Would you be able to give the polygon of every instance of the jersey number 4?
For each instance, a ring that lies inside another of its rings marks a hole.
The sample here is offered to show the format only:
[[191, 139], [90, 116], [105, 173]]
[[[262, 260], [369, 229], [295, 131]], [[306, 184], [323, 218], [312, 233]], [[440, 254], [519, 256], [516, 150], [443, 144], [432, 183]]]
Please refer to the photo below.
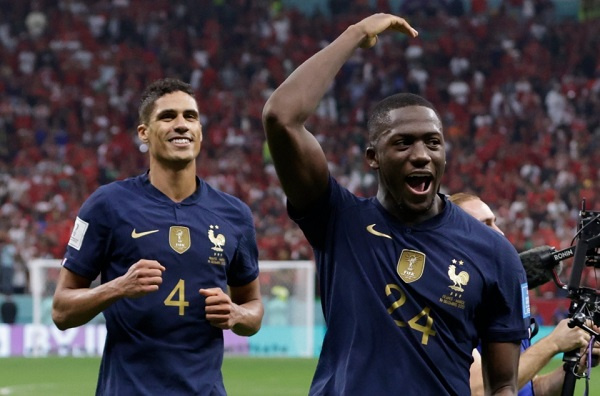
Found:
[[183, 317], [184, 313], [185, 307], [189, 306], [189, 301], [185, 301], [185, 281], [181, 278], [164, 301], [165, 306], [174, 306], [179, 308], [179, 315]]
[[[429, 336], [435, 336], [436, 332], [433, 328], [433, 318], [429, 315], [430, 309], [429, 307], [425, 307], [424, 309], [408, 321], [409, 328], [423, 333], [421, 343], [426, 346], [428, 343]], [[385, 290], [387, 296], [395, 295], [395, 291], [399, 293], [399, 298], [395, 301], [392, 304], [388, 309], [388, 313], [391, 315], [403, 305], [406, 301], [406, 295], [402, 289], [396, 284], [387, 284]], [[397, 326], [404, 327], [408, 324], [399, 320], [394, 320]], [[419, 321], [423, 322], [422, 318], [424, 318], [424, 324], [420, 324]]]

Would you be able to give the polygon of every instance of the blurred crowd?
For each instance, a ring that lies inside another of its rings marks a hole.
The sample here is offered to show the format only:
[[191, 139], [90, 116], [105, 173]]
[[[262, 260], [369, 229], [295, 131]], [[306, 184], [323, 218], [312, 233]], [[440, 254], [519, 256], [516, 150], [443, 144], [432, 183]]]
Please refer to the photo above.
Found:
[[[484, 1], [320, 1], [302, 2], [255, 0], [42, 0], [22, 1], [0, 0], [0, 247], [1, 266], [12, 267], [12, 287], [21, 292], [28, 290], [25, 262], [33, 258], [62, 258], [79, 205], [99, 185], [141, 173], [146, 169], [146, 148], [136, 137], [138, 96], [145, 85], [159, 77], [177, 77], [190, 82], [196, 91], [204, 127], [204, 140], [197, 172], [213, 186], [243, 199], [254, 213], [261, 259], [312, 259], [312, 253], [301, 232], [286, 216], [284, 197], [272, 167], [261, 124], [262, 106], [272, 91], [299, 64], [339, 34], [348, 25], [373, 12], [399, 12], [421, 33], [415, 40], [392, 34], [384, 36], [373, 50], [361, 51], [345, 65], [309, 125], [327, 152], [332, 174], [358, 195], [373, 195], [376, 183], [362, 156], [366, 145], [365, 122], [371, 105], [393, 92], [408, 91], [420, 94], [434, 102], [443, 119], [449, 154], [443, 193], [470, 192], [477, 194], [496, 211], [499, 226], [519, 251], [542, 245], [569, 247], [576, 232], [579, 212], [584, 197], [587, 210], [600, 210], [600, 22], [560, 17], [551, 1], [511, 0], [492, 7]], [[551, 283], [538, 292], [552, 298], [557, 288]], [[584, 282], [596, 282], [593, 268], [585, 271]]]

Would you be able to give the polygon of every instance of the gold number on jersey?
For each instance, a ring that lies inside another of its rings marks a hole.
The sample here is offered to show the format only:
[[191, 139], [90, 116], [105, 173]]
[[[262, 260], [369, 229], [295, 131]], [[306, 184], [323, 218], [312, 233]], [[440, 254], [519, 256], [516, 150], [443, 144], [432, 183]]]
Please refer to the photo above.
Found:
[[[429, 316], [430, 308], [426, 306], [424, 309], [408, 321], [409, 328], [423, 333], [421, 341], [423, 345], [427, 345], [430, 336], [435, 336], [436, 332], [433, 328], [433, 318]], [[386, 296], [391, 296], [396, 290], [401, 296], [395, 301], [392, 304], [388, 309], [388, 313], [391, 314], [402, 306], [406, 301], [406, 295], [398, 285], [394, 284], [387, 284], [385, 290]], [[397, 326], [401, 327], [405, 327], [406, 323], [398, 320], [394, 320]], [[425, 324], [419, 324], [419, 320], [425, 316]]]
[[[189, 306], [189, 302], [185, 300], [185, 282], [182, 278], [179, 281], [164, 301], [165, 306], [172, 306], [179, 307], [179, 315], [183, 317], [184, 313], [185, 307]], [[173, 298], [177, 292], [177, 299]]]

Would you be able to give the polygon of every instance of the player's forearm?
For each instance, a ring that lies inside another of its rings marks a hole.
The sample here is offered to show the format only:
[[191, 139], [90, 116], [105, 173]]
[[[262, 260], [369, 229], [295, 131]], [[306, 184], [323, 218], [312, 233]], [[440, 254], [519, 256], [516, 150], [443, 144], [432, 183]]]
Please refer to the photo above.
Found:
[[258, 332], [261, 326], [264, 310], [262, 302], [259, 300], [252, 300], [239, 306], [239, 316], [235, 325], [233, 326], [232, 331], [236, 334], [242, 336], [251, 336]]
[[564, 384], [565, 373], [562, 365], [551, 372], [540, 376], [535, 377], [533, 381], [534, 393], [537, 396], [559, 396], [562, 392], [563, 382]]
[[239, 310], [237, 322], [231, 330], [238, 335], [247, 337], [256, 334], [260, 328], [264, 312], [262, 301], [255, 299], [247, 302], [239, 306]]
[[518, 385], [519, 389], [526, 385], [530, 381], [534, 378], [537, 373], [547, 364], [555, 354], [559, 352], [556, 348], [556, 344], [552, 342], [547, 338], [543, 338], [538, 343], [533, 344], [522, 353], [519, 360], [518, 381]]
[[282, 125], [302, 125], [314, 111], [325, 93], [329, 88], [336, 75], [358, 46], [364, 35], [356, 26], [351, 26], [330, 44], [307, 60], [294, 71], [273, 93], [265, 105], [264, 114], [265, 120], [277, 119]]
[[66, 288], [56, 292], [53, 300], [52, 315], [53, 320], [57, 327], [62, 330], [82, 325], [87, 323], [111, 305], [115, 301], [121, 298], [121, 293], [118, 287], [114, 283], [110, 282], [94, 288], [84, 288], [70, 289]]

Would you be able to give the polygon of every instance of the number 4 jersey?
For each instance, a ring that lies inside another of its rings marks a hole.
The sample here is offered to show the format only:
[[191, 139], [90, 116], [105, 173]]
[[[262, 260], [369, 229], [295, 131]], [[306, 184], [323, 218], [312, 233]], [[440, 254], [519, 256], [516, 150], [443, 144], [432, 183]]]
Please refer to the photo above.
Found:
[[518, 342], [527, 336], [528, 306], [526, 276], [515, 249], [502, 235], [484, 225], [445, 199], [445, 208], [440, 214], [418, 225], [408, 227], [387, 213], [376, 198], [358, 198], [331, 179], [329, 192], [311, 213], [303, 217], [296, 216], [291, 206], [288, 211], [302, 229], [315, 251], [323, 310], [327, 327], [322, 351], [310, 391], [310, 395], [470, 395], [469, 374], [473, 350], [480, 338], [494, 342]]
[[128, 268], [141, 259], [156, 260], [166, 268], [158, 291], [139, 298], [126, 298], [117, 301], [103, 312], [106, 319], [107, 335], [100, 371], [97, 394], [106, 395], [159, 394], [182, 395], [225, 395], [221, 374], [223, 351], [223, 331], [210, 325], [205, 318], [205, 298], [199, 294], [199, 289], [219, 287], [226, 292], [227, 285], [240, 286], [250, 283], [258, 276], [257, 246], [253, 221], [249, 208], [238, 199], [214, 189], [198, 178], [196, 193], [177, 204], [150, 184], [148, 176], [144, 175], [102, 186], [83, 204], [76, 220], [63, 265], [72, 272], [91, 280], [100, 275], [103, 284], [127, 273]]

